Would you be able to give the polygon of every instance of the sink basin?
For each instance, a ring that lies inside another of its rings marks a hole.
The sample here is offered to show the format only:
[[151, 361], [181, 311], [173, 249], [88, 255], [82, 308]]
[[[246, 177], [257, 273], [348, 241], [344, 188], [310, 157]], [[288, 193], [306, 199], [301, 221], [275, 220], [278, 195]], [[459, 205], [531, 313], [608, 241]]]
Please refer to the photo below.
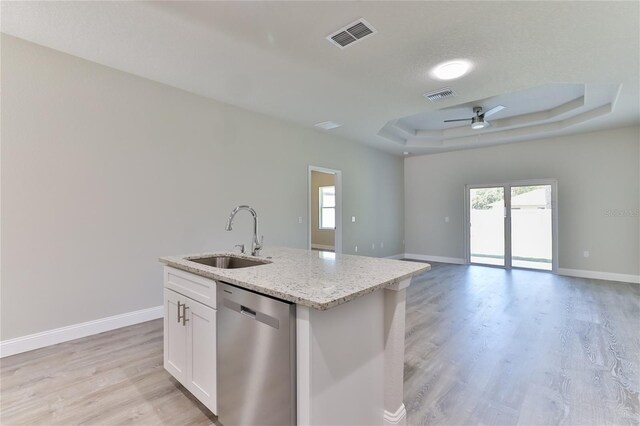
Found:
[[225, 255], [221, 255], [217, 256], [213, 256], [193, 259], [186, 259], [190, 261], [209, 266], [226, 269], [234, 269], [258, 266], [270, 263], [270, 262]]

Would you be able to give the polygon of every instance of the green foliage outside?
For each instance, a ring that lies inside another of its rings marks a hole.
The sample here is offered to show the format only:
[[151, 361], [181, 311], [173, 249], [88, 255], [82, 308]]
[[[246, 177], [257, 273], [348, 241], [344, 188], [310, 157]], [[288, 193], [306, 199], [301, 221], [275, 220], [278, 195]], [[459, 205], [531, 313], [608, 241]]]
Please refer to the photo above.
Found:
[[[504, 197], [502, 188], [490, 188], [486, 189], [477, 189], [472, 192], [472, 208], [476, 210], [488, 210], [492, 208], [491, 204], [492, 204], [503, 199]], [[512, 197], [535, 190], [540, 187], [534, 186], [519, 186], [511, 188], [512, 193]]]

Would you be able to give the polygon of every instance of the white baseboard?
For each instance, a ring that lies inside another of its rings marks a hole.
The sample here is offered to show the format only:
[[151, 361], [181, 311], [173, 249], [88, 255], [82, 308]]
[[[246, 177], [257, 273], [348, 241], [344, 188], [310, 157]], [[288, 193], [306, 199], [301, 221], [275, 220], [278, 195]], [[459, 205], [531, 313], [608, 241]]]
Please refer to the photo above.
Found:
[[399, 426], [406, 425], [406, 414], [407, 416], [406, 409], [404, 403], [402, 403], [398, 410], [394, 413], [384, 410], [383, 419], [383, 426], [394, 426], [398, 425]]
[[561, 275], [584, 278], [605, 280], [640, 284], [640, 275], [623, 274], [617, 273], [595, 271], [558, 268], [557, 273]]
[[314, 249], [327, 250], [333, 250], [336, 248], [333, 246], [325, 245], [313, 244], [310, 246]]
[[158, 306], [151, 308], [145, 309], [109, 317], [68, 326], [20, 337], [6, 340], [0, 342], [0, 358], [76, 339], [151, 320], [164, 317], [164, 306]]
[[444, 257], [438, 256], [426, 255], [406, 253], [404, 255], [407, 259], [428, 261], [445, 263], [456, 264], [465, 264], [465, 260], [461, 258]]
[[[623, 274], [607, 272], [558, 268], [557, 273], [559, 275], [593, 279], [597, 279], [613, 281], [631, 283], [640, 283], [640, 275]], [[457, 264], [466, 264], [465, 260], [461, 258], [453, 258], [418, 254], [404, 253], [404, 258], [408, 259]]]
[[393, 259], [398, 260], [406, 258], [404, 253], [400, 253], [398, 254], [388, 256], [384, 257], [388, 259]]

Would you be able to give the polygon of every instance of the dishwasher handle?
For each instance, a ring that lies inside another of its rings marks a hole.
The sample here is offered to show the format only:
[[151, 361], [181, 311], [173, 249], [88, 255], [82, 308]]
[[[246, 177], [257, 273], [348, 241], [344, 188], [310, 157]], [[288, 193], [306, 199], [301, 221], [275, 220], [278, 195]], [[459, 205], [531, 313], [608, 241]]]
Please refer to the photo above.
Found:
[[262, 323], [275, 329], [279, 329], [279, 319], [265, 313], [257, 311], [246, 306], [238, 303], [224, 296], [223, 306], [244, 316]]
[[240, 313], [253, 319], [256, 319], [256, 311], [253, 310], [245, 306], [241, 305], [240, 306]]

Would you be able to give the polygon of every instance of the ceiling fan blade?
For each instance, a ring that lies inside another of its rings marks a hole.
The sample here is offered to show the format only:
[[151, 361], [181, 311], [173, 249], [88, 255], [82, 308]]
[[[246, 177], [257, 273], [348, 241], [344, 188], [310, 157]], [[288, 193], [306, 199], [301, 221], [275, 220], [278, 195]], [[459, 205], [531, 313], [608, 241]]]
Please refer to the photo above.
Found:
[[496, 113], [504, 109], [505, 107], [501, 105], [499, 105], [487, 111], [482, 114], [485, 117], [487, 117]]
[[444, 122], [451, 122], [468, 121], [473, 119], [471, 118], [466, 118], [462, 119], [458, 119], [444, 120]]

